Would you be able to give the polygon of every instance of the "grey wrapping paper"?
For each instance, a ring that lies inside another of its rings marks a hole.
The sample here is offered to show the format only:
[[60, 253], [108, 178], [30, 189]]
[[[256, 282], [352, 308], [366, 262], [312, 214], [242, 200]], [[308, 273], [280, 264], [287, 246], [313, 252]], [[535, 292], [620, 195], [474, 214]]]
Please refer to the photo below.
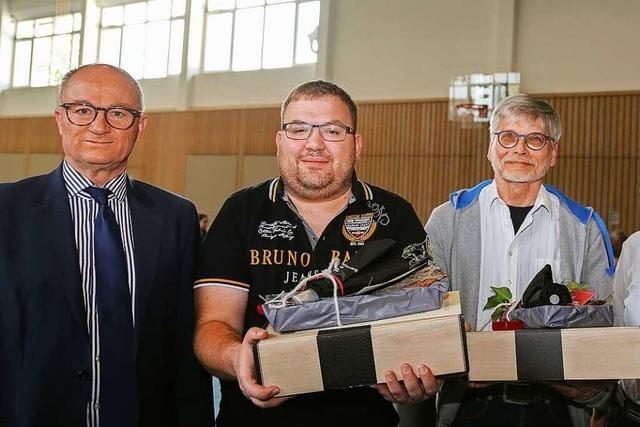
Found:
[[555, 306], [551, 305], [528, 308], [515, 308], [509, 315], [509, 319], [514, 320], [520, 320], [525, 323], [526, 328], [569, 328], [592, 327], [603, 327], [614, 326], [613, 306], [610, 304], [601, 304], [603, 305], [563, 306]]
[[[342, 325], [346, 325], [384, 319], [434, 310], [441, 308], [443, 295], [448, 289], [448, 284], [444, 282], [436, 282], [428, 287], [403, 289], [376, 295], [363, 295], [338, 298], [338, 304]], [[276, 309], [263, 305], [265, 315], [275, 331], [282, 332], [338, 326], [333, 298], [324, 298], [318, 301]]]

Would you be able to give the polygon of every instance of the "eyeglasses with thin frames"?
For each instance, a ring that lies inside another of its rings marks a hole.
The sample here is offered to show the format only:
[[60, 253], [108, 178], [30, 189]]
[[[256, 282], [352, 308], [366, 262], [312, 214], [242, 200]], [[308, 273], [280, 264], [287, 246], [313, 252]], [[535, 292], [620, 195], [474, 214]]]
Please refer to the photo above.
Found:
[[344, 141], [348, 134], [355, 134], [355, 129], [338, 123], [312, 124], [304, 122], [290, 122], [282, 125], [282, 128], [288, 138], [295, 140], [304, 140], [309, 139], [314, 128], [317, 128], [323, 140], [331, 142], [337, 142]]

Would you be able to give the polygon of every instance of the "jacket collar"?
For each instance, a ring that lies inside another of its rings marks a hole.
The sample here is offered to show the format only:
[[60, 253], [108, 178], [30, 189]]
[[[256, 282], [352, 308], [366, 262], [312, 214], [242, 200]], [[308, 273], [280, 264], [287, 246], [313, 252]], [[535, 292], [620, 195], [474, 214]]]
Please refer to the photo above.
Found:
[[[556, 188], [548, 184], [544, 184], [544, 189], [549, 193], [557, 197], [562, 205], [567, 209], [575, 219], [585, 226], [593, 218], [603, 236], [604, 243], [608, 258], [608, 266], [607, 273], [611, 278], [615, 271], [615, 260], [608, 230], [603, 220], [593, 208], [584, 206], [573, 200]], [[452, 193], [449, 198], [456, 211], [461, 211], [467, 208], [477, 200], [481, 191], [487, 186], [493, 182], [493, 180], [485, 180], [470, 189], [465, 189]]]

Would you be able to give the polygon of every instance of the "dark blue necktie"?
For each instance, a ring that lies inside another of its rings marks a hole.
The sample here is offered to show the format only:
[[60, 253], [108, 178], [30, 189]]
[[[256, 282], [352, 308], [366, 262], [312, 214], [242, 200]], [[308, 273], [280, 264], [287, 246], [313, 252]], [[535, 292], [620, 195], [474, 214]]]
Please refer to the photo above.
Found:
[[96, 298], [98, 314], [100, 359], [100, 386], [99, 427], [132, 427], [136, 425], [137, 411], [137, 392], [134, 347], [134, 334], [131, 299], [129, 290], [126, 260], [119, 228], [115, 216], [107, 204], [109, 189], [89, 187], [84, 190], [99, 204], [94, 231], [94, 246], [96, 289]]

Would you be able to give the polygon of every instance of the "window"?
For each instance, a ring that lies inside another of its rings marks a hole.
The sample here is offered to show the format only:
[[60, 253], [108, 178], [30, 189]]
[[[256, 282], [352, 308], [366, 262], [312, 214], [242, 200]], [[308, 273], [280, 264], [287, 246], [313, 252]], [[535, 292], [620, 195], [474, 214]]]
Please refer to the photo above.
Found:
[[99, 49], [99, 61], [122, 67], [130, 73], [135, 79], [148, 78], [159, 78], [181, 73], [184, 30], [185, 0], [151, 0], [133, 3], [122, 6], [102, 8]]
[[320, 1], [292, 0], [208, 0], [207, 5], [205, 47], [203, 66], [204, 71], [222, 71], [231, 70], [235, 71], [291, 67], [298, 64], [316, 63], [318, 44], [317, 38], [320, 10]]
[[80, 33], [82, 22], [82, 17], [80, 13], [71, 14], [19, 21], [16, 25], [16, 30], [12, 82], [13, 87], [28, 86], [39, 87], [57, 85], [67, 71], [78, 66], [80, 47]]

